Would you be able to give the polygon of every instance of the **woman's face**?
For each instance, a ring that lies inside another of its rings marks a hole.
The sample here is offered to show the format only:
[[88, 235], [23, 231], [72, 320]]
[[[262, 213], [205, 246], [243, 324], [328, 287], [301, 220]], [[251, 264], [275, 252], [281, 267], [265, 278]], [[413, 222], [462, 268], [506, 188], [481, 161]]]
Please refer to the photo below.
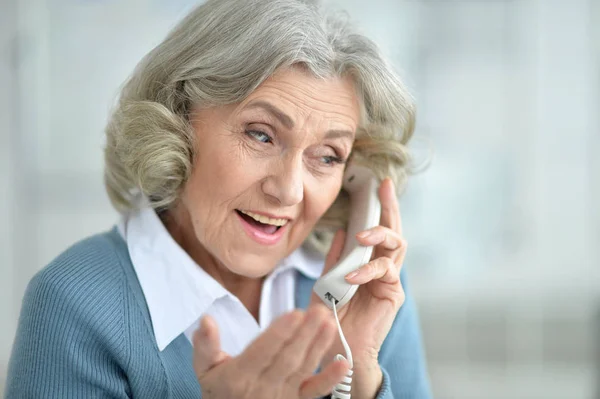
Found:
[[297, 68], [279, 72], [267, 80], [241, 103], [207, 109], [194, 109], [190, 116], [195, 132], [198, 145], [193, 171], [184, 189], [177, 214], [184, 215], [184, 220], [177, 221], [186, 232], [185, 245], [194, 258], [211, 259], [235, 274], [252, 278], [265, 276], [285, 257], [300, 246], [339, 193], [346, 160], [350, 154], [359, 118], [359, 105], [353, 84], [349, 79], [318, 80]]

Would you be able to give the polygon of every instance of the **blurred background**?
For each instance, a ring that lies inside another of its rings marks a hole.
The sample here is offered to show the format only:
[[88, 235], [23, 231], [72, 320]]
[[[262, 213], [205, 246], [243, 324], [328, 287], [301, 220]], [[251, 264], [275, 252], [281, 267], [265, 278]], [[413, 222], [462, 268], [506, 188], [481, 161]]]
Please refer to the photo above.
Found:
[[[419, 112], [416, 136], [431, 141], [436, 152], [431, 167], [411, 180], [401, 202], [406, 235], [411, 247], [406, 264], [420, 311], [432, 384], [436, 398], [600, 398], [600, 95], [600, 0], [329, 0], [345, 8], [382, 47], [401, 72], [417, 100]], [[87, 235], [107, 229], [119, 218], [110, 206], [102, 184], [103, 127], [120, 86], [136, 64], [197, 1], [186, 0], [0, 0], [0, 332], [0, 392], [3, 386], [23, 292], [30, 277], [69, 245]], [[414, 149], [421, 155], [425, 146], [416, 140]]]

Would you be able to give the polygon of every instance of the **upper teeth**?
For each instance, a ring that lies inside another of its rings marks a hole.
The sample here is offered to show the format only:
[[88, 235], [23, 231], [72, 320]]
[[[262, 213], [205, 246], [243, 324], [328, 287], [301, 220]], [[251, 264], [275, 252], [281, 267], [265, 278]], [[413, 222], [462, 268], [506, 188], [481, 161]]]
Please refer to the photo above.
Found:
[[264, 224], [268, 224], [277, 226], [281, 226], [285, 225], [288, 221], [287, 219], [279, 218], [271, 218], [251, 212], [247, 211], [244, 211], [240, 210], [240, 212], [245, 214], [251, 217], [255, 220], [259, 222]]

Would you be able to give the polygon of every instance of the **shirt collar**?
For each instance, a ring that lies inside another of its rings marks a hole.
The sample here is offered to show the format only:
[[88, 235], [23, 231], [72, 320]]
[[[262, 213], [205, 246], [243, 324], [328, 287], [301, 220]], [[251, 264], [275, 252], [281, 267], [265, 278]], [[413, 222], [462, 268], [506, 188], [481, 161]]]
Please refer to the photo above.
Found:
[[231, 294], [199, 266], [189, 256], [177, 243], [166, 229], [152, 208], [144, 208], [128, 217], [126, 229], [126, 239], [131, 259], [147, 302], [158, 347], [161, 351], [199, 318], [216, 300]]
[[[126, 239], [130, 256], [147, 303], [157, 344], [160, 351], [164, 350], [170, 343], [199, 319], [215, 301], [228, 296], [235, 300], [239, 300], [207, 273], [186, 253], [172, 237], [152, 208], [146, 207], [126, 217], [122, 231]], [[315, 252], [301, 247], [282, 260], [272, 274], [276, 275], [292, 267], [309, 278], [315, 280], [320, 277], [323, 267], [323, 257]]]

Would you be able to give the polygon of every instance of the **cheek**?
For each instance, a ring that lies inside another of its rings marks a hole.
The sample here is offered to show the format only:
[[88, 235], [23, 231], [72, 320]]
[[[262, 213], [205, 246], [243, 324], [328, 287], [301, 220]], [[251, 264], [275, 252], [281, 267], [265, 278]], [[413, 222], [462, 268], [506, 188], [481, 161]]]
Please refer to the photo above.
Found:
[[198, 153], [195, 165], [195, 170], [196, 178], [204, 184], [203, 189], [218, 192], [220, 191], [223, 195], [234, 195], [250, 185], [252, 181], [257, 180], [266, 169], [264, 163], [251, 157], [242, 148], [237, 137], [233, 134], [220, 134], [214, 142], [201, 148]]
[[336, 199], [341, 188], [341, 183], [336, 184], [320, 185], [311, 191], [310, 198], [310, 202], [306, 201], [311, 205], [307, 211], [312, 223], [316, 223], [330, 207]]
[[218, 182], [228, 182], [224, 179], [230, 174], [231, 174], [237, 163], [231, 161], [227, 155], [227, 154], [215, 151], [204, 151], [198, 155], [195, 161], [194, 170], [192, 177], [194, 180], [194, 184], [201, 186], [206, 190], [210, 190], [221, 186], [216, 184]]
[[239, 201], [248, 191], [255, 180], [255, 175], [266, 168], [257, 165], [238, 151], [236, 151], [236, 146], [228, 142], [222, 142], [215, 145], [209, 143], [199, 150], [195, 161], [194, 168], [189, 180], [186, 184], [183, 194], [185, 205], [188, 209], [195, 225], [200, 224], [208, 226], [219, 225], [229, 216], [233, 208], [240, 206]]

